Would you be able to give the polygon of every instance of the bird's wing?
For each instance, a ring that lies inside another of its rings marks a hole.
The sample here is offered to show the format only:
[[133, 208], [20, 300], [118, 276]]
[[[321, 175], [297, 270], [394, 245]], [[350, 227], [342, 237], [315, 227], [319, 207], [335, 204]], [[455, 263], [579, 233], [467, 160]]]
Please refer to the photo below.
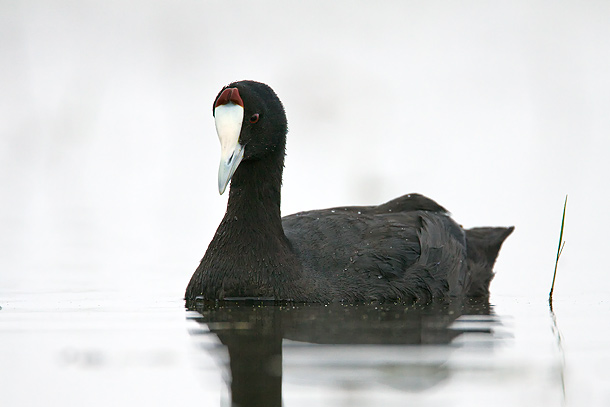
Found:
[[328, 275], [333, 275], [332, 281], [340, 281], [347, 293], [359, 292], [366, 300], [368, 291], [373, 298], [383, 291], [389, 297], [400, 298], [425, 299], [455, 290], [459, 284], [461, 264], [457, 264], [465, 255], [464, 237], [462, 229], [449, 218], [443, 208], [426, 198], [413, 194], [389, 202], [383, 205], [371, 207], [349, 207], [303, 212], [283, 218], [283, 224], [286, 235], [302, 264], [321, 279]]

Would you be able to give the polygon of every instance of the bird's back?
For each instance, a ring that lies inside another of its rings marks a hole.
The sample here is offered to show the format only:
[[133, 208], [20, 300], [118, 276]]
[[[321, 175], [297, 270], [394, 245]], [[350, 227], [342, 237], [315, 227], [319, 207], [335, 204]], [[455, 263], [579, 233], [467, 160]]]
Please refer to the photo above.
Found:
[[446, 210], [435, 202], [419, 194], [409, 194], [377, 206], [355, 207], [342, 207], [298, 213], [283, 218], [284, 231], [302, 265], [304, 277], [317, 282], [319, 289], [326, 290], [329, 296], [346, 301], [394, 300], [427, 302], [433, 298], [464, 295], [465, 284], [470, 283], [467, 273], [466, 238], [463, 229], [449, 217]]

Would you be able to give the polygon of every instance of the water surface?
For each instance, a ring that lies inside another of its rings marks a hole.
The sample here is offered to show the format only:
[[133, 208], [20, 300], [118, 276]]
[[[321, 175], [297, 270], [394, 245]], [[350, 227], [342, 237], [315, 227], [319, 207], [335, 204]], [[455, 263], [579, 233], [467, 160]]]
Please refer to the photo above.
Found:
[[333, 406], [417, 405], [421, 406], [460, 405], [539, 406], [584, 405], [605, 406], [609, 400], [607, 364], [610, 360], [610, 344], [604, 331], [610, 312], [603, 300], [557, 301], [552, 314], [546, 302], [514, 297], [497, 297], [490, 303], [449, 304], [426, 307], [396, 305], [324, 306], [298, 305], [273, 306], [252, 304], [199, 308], [195, 311], [185, 310], [183, 301], [175, 298], [142, 299], [111, 292], [25, 294], [14, 292], [3, 296], [0, 313], [0, 402], [3, 406], [58, 405], [161, 405], [196, 402], [205, 405], [229, 405], [231, 400], [242, 401], [242, 405]]
[[199, 329], [190, 332], [202, 348], [213, 356], [224, 375], [227, 394], [225, 400], [232, 400], [240, 405], [267, 406], [294, 405], [401, 405], [412, 402], [416, 405], [482, 405], [486, 403], [505, 405], [536, 405], [539, 401], [560, 406], [564, 398], [563, 367], [560, 349], [553, 335], [550, 317], [546, 315], [546, 338], [530, 339], [528, 355], [520, 354], [515, 342], [514, 316], [500, 315], [486, 302], [469, 302], [428, 306], [382, 305], [287, 305], [282, 307], [251, 305], [200, 306], [191, 318], [199, 323]]

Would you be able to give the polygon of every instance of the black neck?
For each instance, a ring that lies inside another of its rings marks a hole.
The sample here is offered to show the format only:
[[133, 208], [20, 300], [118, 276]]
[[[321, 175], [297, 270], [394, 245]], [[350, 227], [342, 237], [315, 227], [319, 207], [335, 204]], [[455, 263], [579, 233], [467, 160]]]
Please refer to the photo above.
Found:
[[291, 283], [299, 278], [300, 268], [289, 242], [284, 233], [280, 211], [280, 194], [283, 165], [283, 151], [273, 156], [266, 155], [263, 160], [243, 160], [231, 180], [229, 199], [226, 213], [219, 227], [187, 289], [187, 298], [194, 298], [200, 294], [209, 299], [220, 299], [228, 297], [269, 297], [286, 299], [303, 298], [302, 290]]
[[231, 221], [238, 220], [238, 224], [252, 228], [263, 233], [266, 231], [277, 234], [279, 229], [283, 233], [280, 208], [281, 202], [281, 189], [284, 155], [283, 151], [274, 152], [260, 160], [245, 160], [241, 162], [231, 181], [229, 197], [225, 219]]

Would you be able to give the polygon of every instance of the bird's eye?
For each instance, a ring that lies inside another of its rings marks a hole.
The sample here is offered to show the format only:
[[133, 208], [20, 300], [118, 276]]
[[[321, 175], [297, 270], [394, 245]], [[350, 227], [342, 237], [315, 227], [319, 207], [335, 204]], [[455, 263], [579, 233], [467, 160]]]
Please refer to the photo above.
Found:
[[253, 124], [258, 122], [259, 118], [259, 114], [257, 113], [253, 114], [250, 118], [250, 123], [252, 123]]

